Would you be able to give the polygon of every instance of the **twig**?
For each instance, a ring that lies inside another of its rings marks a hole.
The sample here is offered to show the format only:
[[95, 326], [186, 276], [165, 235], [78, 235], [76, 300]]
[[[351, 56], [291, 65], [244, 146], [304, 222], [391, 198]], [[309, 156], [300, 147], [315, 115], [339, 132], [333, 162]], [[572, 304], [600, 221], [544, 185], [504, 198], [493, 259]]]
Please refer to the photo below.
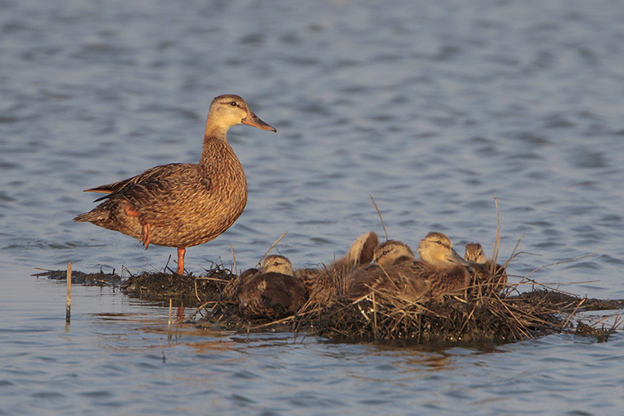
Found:
[[194, 292], [197, 299], [197, 300], [201, 302], [201, 299], [198, 294], [197, 278], [195, 278], [194, 281]]
[[236, 260], [232, 245], [230, 243], [230, 247], [233, 259], [233, 270], [236, 275], [237, 273], [237, 271]]
[[261, 265], [262, 262], [267, 255], [279, 242], [287, 233], [289, 231], [287, 231], [283, 233], [271, 246], [260, 259], [258, 263], [256, 264], [256, 268]]
[[375, 338], [378, 338], [377, 317], [377, 307], [375, 299], [375, 294], [373, 291], [371, 294], [371, 298], [373, 306], [373, 331]]
[[587, 299], [582, 299], [578, 304], [572, 313], [570, 313], [565, 321], [561, 326], [562, 330], [563, 329], [566, 327], [568, 323], [576, 313], [577, 311], [585, 301]]
[[67, 266], [67, 283], [66, 306], [66, 323], [70, 324], [71, 312], [71, 294], [72, 266], [70, 261]]
[[494, 246], [493, 256], [493, 260], [492, 264], [493, 270], [495, 270], [499, 251], [500, 243], [501, 239], [500, 238], [500, 216], [497, 197], [495, 192], [494, 194], [494, 198], [496, 210], [497, 218], [497, 225], [495, 241]]
[[388, 236], [385, 225], [383, 219], [382, 215], [372, 195], [369, 195], [376, 210], [380, 218], [382, 226], [386, 239], [387, 240], [388, 240]]
[[253, 327], [253, 329], [256, 329], [274, 325], [277, 324], [284, 323], [292, 320], [295, 318], [294, 314], [293, 316], [289, 316], [285, 318], [283, 318], [279, 320], [273, 321]]
[[522, 278], [522, 281], [528, 279], [528, 277], [540, 270], [556, 265], [570, 263], [589, 257], [593, 256], [594, 255], [599, 251], [600, 247], [598, 247], [595, 251], [589, 254], [585, 255], [569, 260], [561, 261], [548, 264], [537, 268], [532, 271], [526, 276]]

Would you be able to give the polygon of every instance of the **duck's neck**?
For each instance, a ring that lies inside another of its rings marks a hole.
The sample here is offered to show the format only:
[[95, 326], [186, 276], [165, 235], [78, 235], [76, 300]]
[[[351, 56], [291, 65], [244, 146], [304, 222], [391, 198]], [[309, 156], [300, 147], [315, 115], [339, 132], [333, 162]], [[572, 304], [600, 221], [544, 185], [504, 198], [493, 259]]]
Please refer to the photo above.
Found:
[[199, 164], [209, 170], [218, 168], [221, 171], [220, 174], [224, 174], [228, 170], [242, 170], [242, 167], [232, 148], [227, 141], [225, 134], [228, 130], [223, 130], [220, 132], [213, 131], [213, 134], [206, 134], [204, 138], [202, 155]]
[[457, 266], [457, 264], [436, 258], [431, 255], [426, 251], [419, 251], [419, 255], [422, 261], [438, 269], [451, 269]]

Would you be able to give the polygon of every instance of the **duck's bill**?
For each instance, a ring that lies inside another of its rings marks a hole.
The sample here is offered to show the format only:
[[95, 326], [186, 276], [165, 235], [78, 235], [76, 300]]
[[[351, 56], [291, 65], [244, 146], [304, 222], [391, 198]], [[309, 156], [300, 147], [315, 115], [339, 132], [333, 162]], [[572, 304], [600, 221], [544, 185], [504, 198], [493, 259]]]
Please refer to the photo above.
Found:
[[470, 264], [462, 258], [455, 250], [451, 249], [451, 252], [445, 256], [446, 259], [454, 263], [456, 263], [460, 265], [467, 266]]
[[277, 131], [275, 128], [264, 122], [259, 118], [252, 112], [250, 112], [247, 117], [246, 117], [240, 121], [244, 124], [245, 124], [259, 128], [263, 130], [271, 131], [275, 132]]

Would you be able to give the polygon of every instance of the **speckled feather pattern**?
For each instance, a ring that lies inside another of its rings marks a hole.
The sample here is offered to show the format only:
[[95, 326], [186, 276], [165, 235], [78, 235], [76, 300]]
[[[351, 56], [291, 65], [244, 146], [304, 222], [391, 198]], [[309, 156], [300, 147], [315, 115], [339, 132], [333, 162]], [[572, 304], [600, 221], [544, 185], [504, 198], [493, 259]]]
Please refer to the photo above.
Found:
[[[142, 238], [144, 224], [149, 223], [151, 228], [150, 244], [174, 247], [190, 247], [207, 242], [215, 238], [229, 228], [243, 212], [247, 199], [247, 187], [245, 175], [241, 164], [226, 140], [215, 138], [205, 142], [200, 164], [172, 164], [155, 167], [133, 178], [96, 188], [102, 190], [110, 189], [113, 193], [103, 198], [107, 199], [90, 212], [76, 217], [76, 221], [88, 221], [105, 228], [121, 232], [138, 239]], [[127, 216], [124, 210], [127, 204], [131, 209], [140, 213], [138, 217]]]
[[347, 278], [347, 298], [356, 299], [365, 295], [374, 290], [388, 290], [399, 294], [407, 300], [412, 301], [423, 295], [431, 297], [454, 293], [466, 288], [470, 285], [470, 275], [466, 267], [460, 266], [447, 269], [440, 269], [418, 260], [405, 259], [387, 267], [382, 267], [375, 264], [360, 270]]

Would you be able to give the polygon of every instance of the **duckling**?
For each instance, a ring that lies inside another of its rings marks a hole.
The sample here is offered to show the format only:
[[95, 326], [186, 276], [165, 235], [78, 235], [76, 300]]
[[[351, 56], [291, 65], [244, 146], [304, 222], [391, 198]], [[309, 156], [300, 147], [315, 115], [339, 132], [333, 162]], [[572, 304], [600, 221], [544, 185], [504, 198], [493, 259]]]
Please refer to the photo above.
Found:
[[464, 258], [468, 263], [486, 264], [487, 258], [484, 253], [481, 243], [467, 243], [465, 247], [465, 254]]
[[252, 318], [268, 318], [274, 320], [295, 314], [307, 302], [308, 294], [305, 284], [299, 279], [294, 277], [292, 264], [287, 258], [277, 255], [272, 255], [265, 258], [260, 271], [245, 272], [240, 276], [244, 279], [237, 294], [242, 314]]
[[394, 240], [388, 240], [377, 247], [374, 252], [374, 261], [378, 266], [386, 267], [402, 261], [412, 261], [416, 260], [414, 253], [409, 246], [401, 242]]
[[470, 269], [475, 277], [475, 282], [485, 288], [490, 287], [492, 292], [497, 293], [501, 292], [505, 287], [507, 283], [507, 277], [506, 268], [487, 259], [485, 255], [481, 244], [477, 243], [466, 243], [464, 259], [470, 263]]
[[[408, 245], [396, 240], [389, 240], [376, 247], [373, 258], [375, 263], [355, 271], [346, 276], [346, 297], [352, 300], [357, 299], [371, 292], [371, 288], [379, 289], [384, 288], [391, 287], [393, 291], [404, 294], [408, 292], [413, 292], [411, 285], [402, 274], [397, 274], [392, 272], [401, 264], [405, 264], [409, 265], [417, 261], [411, 249]], [[385, 270], [390, 270], [392, 276]]]
[[295, 275], [303, 280], [309, 290], [311, 302], [326, 304], [338, 293], [344, 292], [343, 283], [343, 277], [357, 268], [367, 265], [373, 260], [375, 248], [379, 245], [378, 235], [374, 232], [367, 232], [356, 239], [349, 249], [346, 255], [325, 267], [317, 269], [299, 269], [295, 271]]
[[440, 269], [447, 269], [455, 267], [458, 265], [466, 266], [468, 264], [454, 249], [451, 240], [444, 234], [437, 232], [431, 232], [419, 243], [418, 252], [422, 261]]
[[245, 207], [247, 199], [247, 185], [243, 168], [226, 138], [227, 132], [232, 125], [245, 124], [275, 133], [276, 129], [259, 119], [249, 108], [245, 101], [237, 95], [220, 95], [213, 100], [207, 118], [202, 154], [198, 164], [178, 163], [157, 166], [131, 178], [85, 190], [88, 192], [96, 192], [108, 194], [95, 201], [106, 200], [89, 212], [74, 217], [75, 222], [87, 222], [137, 238], [147, 248], [152, 244], [178, 248], [177, 275], [183, 275], [186, 248], [211, 241], [225, 231], [239, 218]]
[[[373, 291], [383, 291], [396, 294], [406, 301], [412, 302], [423, 296], [436, 297], [445, 294], [457, 293], [468, 286], [470, 275], [465, 267], [466, 263], [455, 251], [449, 238], [442, 233], [432, 232], [420, 241], [418, 249], [420, 260], [411, 259], [408, 251], [403, 243], [394, 242], [395, 250], [384, 250], [383, 243], [376, 251], [376, 256], [383, 261], [358, 271], [348, 277], [348, 287], [346, 298], [352, 300], [358, 299]], [[385, 260], [383, 252], [387, 251]]]

